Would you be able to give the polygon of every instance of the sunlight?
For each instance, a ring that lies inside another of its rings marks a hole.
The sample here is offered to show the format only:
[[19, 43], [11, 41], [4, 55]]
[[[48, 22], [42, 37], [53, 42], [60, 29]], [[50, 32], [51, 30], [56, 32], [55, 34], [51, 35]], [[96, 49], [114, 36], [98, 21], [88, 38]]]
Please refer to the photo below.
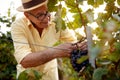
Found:
[[92, 6], [87, 4], [87, 1], [84, 1], [83, 5], [79, 5], [79, 6], [82, 10], [84, 12], [88, 10], [88, 9], [92, 9], [93, 7]]
[[95, 22], [87, 24], [89, 26], [93, 29], [95, 30], [98, 26], [99, 25]]
[[94, 17], [94, 19], [97, 19], [98, 17], [98, 13], [102, 13], [100, 12], [105, 13], [106, 13], [105, 9], [106, 3], [104, 3], [104, 4], [99, 6], [99, 7], [94, 9], [94, 14], [95, 12]]
[[[21, 0], [0, 0], [0, 6], [1, 4], [0, 11], [0, 15], [3, 16], [7, 16], [8, 9], [11, 8], [11, 15], [15, 15], [20, 16], [20, 13], [16, 11], [16, 8], [21, 5]], [[0, 32], [7, 33], [7, 31], [10, 31], [10, 27], [6, 27], [6, 24], [5, 23], [1, 23], [0, 21]], [[19, 13], [19, 14], [18, 15], [18, 13]]]
[[12, 9], [12, 12], [16, 12], [16, 8], [21, 5], [21, 0], [0, 0], [0, 6], [1, 4], [0, 10], [0, 14], [6, 14], [6, 13], [8, 9], [8, 8], [12, 7], [13, 11]]

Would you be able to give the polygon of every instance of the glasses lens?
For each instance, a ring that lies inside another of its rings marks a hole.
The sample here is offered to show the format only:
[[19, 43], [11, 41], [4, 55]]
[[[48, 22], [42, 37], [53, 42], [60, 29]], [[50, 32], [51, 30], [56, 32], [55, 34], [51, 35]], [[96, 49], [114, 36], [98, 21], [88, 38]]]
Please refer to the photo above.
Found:
[[29, 14], [36, 18], [40, 20], [44, 20], [46, 17], [50, 17], [50, 13], [47, 11], [44, 13], [40, 13], [36, 16], [29, 12], [28, 14]]
[[41, 18], [39, 15], [39, 19], [44, 20], [46, 17], [50, 17], [50, 14], [47, 10], [46, 13], [41, 16]]

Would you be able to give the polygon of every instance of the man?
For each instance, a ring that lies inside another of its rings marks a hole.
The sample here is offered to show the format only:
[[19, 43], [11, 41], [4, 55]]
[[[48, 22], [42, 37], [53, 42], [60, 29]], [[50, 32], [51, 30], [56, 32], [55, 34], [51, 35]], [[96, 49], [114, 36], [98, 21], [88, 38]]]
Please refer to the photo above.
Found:
[[[75, 41], [75, 39], [68, 32], [68, 30], [56, 32], [55, 25], [54, 23], [50, 21], [50, 15], [48, 12], [47, 6], [48, 0], [22, 0], [22, 6], [18, 7], [18, 11], [24, 12], [25, 17], [23, 17], [15, 21], [11, 26], [11, 30], [12, 38], [14, 42], [15, 53], [14, 55], [18, 63], [17, 68], [17, 75], [18, 75], [23, 71], [26, 69], [31, 68], [39, 71], [45, 74], [42, 76], [42, 80], [59, 80], [58, 77], [57, 61], [56, 58], [69, 57], [72, 50], [79, 48], [85, 50], [83, 49], [87, 49], [86, 42], [78, 43], [76, 44], [78, 45], [71, 45], [74, 43], [69, 43]], [[64, 44], [61, 44], [57, 46], [53, 46], [58, 40], [64, 41]]]

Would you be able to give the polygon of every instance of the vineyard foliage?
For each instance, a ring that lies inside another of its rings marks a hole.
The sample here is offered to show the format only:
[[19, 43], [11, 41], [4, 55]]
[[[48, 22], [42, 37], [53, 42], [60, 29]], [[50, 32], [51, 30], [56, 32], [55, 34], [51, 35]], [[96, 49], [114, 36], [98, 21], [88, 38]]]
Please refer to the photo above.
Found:
[[[7, 34], [0, 32], [0, 80], [16, 80], [16, 61], [13, 55], [14, 51], [13, 45], [10, 32], [9, 31], [7, 32], [5, 33]], [[15, 16], [11, 16], [10, 11], [10, 9], [8, 9], [8, 11], [7, 15], [3, 16], [0, 15], [0, 26], [4, 25], [8, 27], [10, 27], [11, 23], [15, 20]]]
[[[58, 58], [59, 68], [60, 79], [63, 80], [119, 80], [120, 78], [120, 0], [49, 0], [48, 6], [48, 10], [52, 13], [53, 12], [54, 13], [55, 11], [55, 19], [53, 20], [56, 24], [56, 30], [59, 30], [64, 29], [67, 27], [73, 30], [78, 40], [79, 41], [82, 37], [86, 37], [88, 41], [88, 58], [90, 63], [88, 67], [86, 67], [83, 71], [79, 72], [79, 73], [74, 70], [71, 65], [70, 60], [69, 58], [59, 59]], [[9, 43], [5, 40], [8, 39], [8, 35], [5, 35], [1, 33], [0, 39], [2, 39], [2, 37], [5, 39], [3, 43], [2, 41], [4, 40], [0, 40], [1, 43], [0, 48], [0, 57], [5, 55], [7, 57], [1, 60], [5, 61], [6, 58], [7, 58], [11, 59], [8, 61], [14, 61], [16, 60], [12, 60], [12, 59], [8, 53], [13, 54], [13, 47], [12, 43], [13, 42]], [[4, 23], [8, 23], [6, 24], [9, 28], [12, 20], [13, 21], [15, 18], [16, 17], [13, 17], [9, 19], [8, 15], [6, 18], [2, 17], [0, 17], [0, 21]], [[9, 63], [6, 61], [6, 63], [2, 64], [0, 64], [0, 71], [4, 71], [3, 70], [8, 64], [11, 65], [11, 63]], [[98, 12], [97, 17], [95, 10], [104, 5], [104, 11], [101, 12], [97, 11]], [[37, 77], [37, 78], [34, 79], [36, 80], [41, 78], [41, 76], [38, 72], [34, 71], [33, 71]], [[27, 80], [25, 75], [27, 75], [26, 72], [23, 72], [20, 77], [23, 79]], [[80, 34], [80, 31], [76, 31], [79, 29], [83, 29], [82, 28], [84, 29], [84, 35]], [[6, 71], [12, 70], [15, 71], [13, 68], [9, 67], [10, 68]], [[16, 63], [12, 62], [13, 67], [15, 64]], [[84, 58], [82, 58], [83, 60], [79, 60], [79, 61], [83, 61], [84, 60]], [[9, 75], [10, 75], [14, 73], [9, 73]], [[1, 76], [0, 74], [0, 79], [2, 79]], [[4, 76], [5, 74], [7, 72], [4, 72]], [[84, 4], [84, 8], [83, 6]]]

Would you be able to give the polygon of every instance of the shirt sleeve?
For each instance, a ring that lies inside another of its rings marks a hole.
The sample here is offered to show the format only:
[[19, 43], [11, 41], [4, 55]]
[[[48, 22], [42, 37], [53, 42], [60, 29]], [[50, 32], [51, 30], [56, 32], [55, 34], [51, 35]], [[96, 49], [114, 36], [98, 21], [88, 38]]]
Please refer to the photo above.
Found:
[[19, 23], [21, 22], [17, 23], [19, 22], [14, 22], [11, 26], [11, 33], [14, 45], [15, 52], [14, 55], [18, 63], [19, 64], [25, 56], [29, 54], [30, 52], [31, 54], [31, 48], [29, 46], [25, 31], [24, 30], [23, 28], [24, 24]]
[[60, 40], [64, 42], [76, 42], [77, 40], [77, 38], [75, 36], [73, 31], [67, 28], [65, 30], [61, 31], [60, 36]]

